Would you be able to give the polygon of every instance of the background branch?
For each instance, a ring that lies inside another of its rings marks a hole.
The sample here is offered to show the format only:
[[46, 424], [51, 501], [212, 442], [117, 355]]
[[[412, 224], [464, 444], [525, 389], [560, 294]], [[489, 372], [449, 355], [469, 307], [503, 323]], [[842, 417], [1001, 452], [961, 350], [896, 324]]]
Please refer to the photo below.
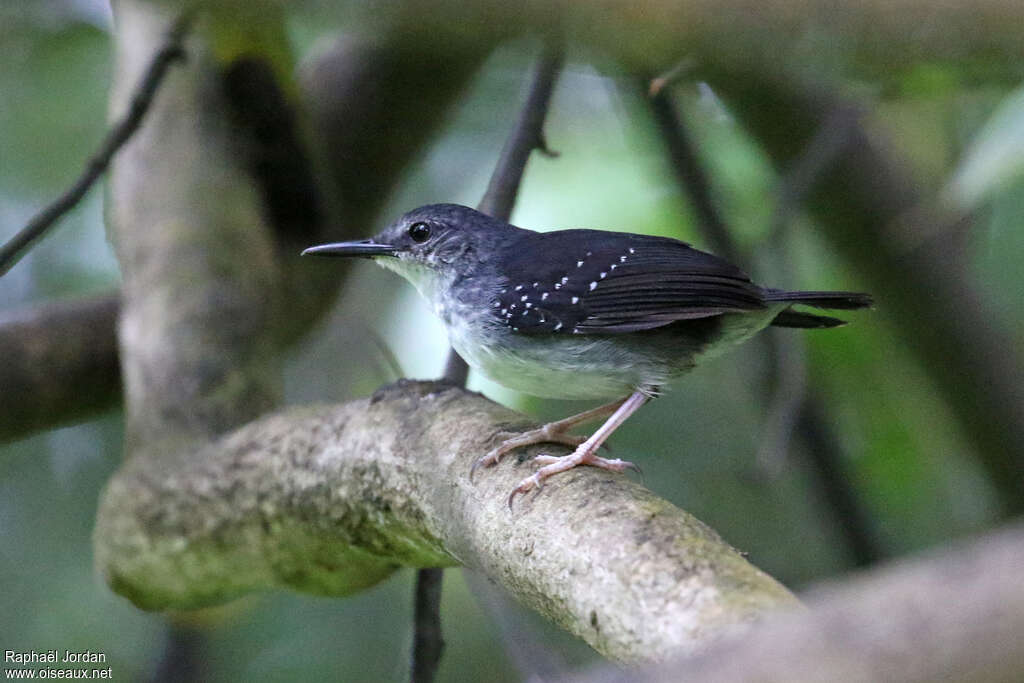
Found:
[[[766, 474], [770, 476], [780, 467], [795, 428], [804, 442], [810, 467], [837, 527], [842, 533], [854, 565], [861, 566], [877, 561], [884, 553], [874, 531], [875, 526], [846, 473], [843, 449], [833, 436], [826, 417], [821, 411], [822, 397], [806, 384], [806, 373], [800, 348], [794, 348], [795, 340], [783, 339], [781, 330], [770, 330], [754, 340], [763, 347], [769, 366], [767, 393], [768, 415], [762, 428], [759, 458]], [[715, 203], [711, 182], [701, 162], [699, 152], [685, 122], [672, 103], [669, 89], [662, 89], [655, 95], [645, 96], [647, 78], [641, 81], [641, 97], [648, 102], [673, 170], [697, 215], [697, 228], [714, 250], [738, 264], [746, 263]], [[817, 174], [824, 172], [828, 162], [823, 156], [824, 135], [818, 135], [805, 155], [799, 177], [781, 185], [776, 219], [783, 222], [795, 203], [801, 200]], [[776, 241], [783, 240], [782, 230], [776, 229], [773, 236]]]
[[810, 610], [770, 618], [742, 636], [717, 645], [696, 658], [674, 660], [644, 671], [609, 671], [573, 679], [590, 683], [681, 681], [704, 683], [716, 681], [772, 683], [842, 681], [846, 683], [933, 683], [940, 680], [973, 683], [1011, 683], [1019, 680], [1024, 667], [1024, 650], [1019, 646], [1024, 624], [1024, 590], [1019, 579], [1020, 566], [1024, 566], [1024, 526], [1017, 524], [985, 537], [910, 560], [905, 560], [810, 591], [804, 596]]
[[477, 395], [441, 384], [407, 382], [382, 390], [372, 398], [339, 406], [307, 407], [262, 419], [207, 447], [129, 460], [111, 481], [101, 501], [95, 535], [97, 565], [113, 588], [146, 609], [186, 608], [222, 602], [250, 591], [282, 586], [329, 595], [346, 595], [385, 578], [398, 566], [466, 566], [477, 569], [605, 655], [618, 660], [659, 659], [675, 652], [694, 652], [727, 631], [757, 619], [768, 610], [797, 605], [783, 586], [752, 566], [704, 524], [627, 479], [585, 467], [564, 475], [511, 515], [501, 494], [520, 479], [525, 464], [511, 461], [470, 483], [469, 466], [502, 427], [522, 424], [522, 417]]
[[893, 147], [876, 129], [869, 132], [862, 121], [848, 112], [856, 106], [819, 85], [794, 79], [776, 80], [724, 74], [715, 80], [738, 114], [780, 167], [787, 168], [821, 129], [841, 112], [843, 143], [832, 164], [823, 164], [822, 172], [807, 196], [807, 206], [836, 251], [858, 267], [886, 317], [924, 364], [976, 450], [1008, 512], [1024, 511], [1024, 369], [1015, 353], [1018, 348], [968, 274], [961, 259], [950, 259], [943, 229], [933, 226], [959, 223], [969, 219], [941, 211], [942, 201], [927, 210], [926, 195], [892, 151]]
[[414, 592], [414, 638], [412, 655], [411, 680], [415, 683], [429, 683], [434, 680], [444, 648], [443, 632], [441, 627], [440, 610], [444, 569], [436, 568], [418, 569]]
[[[552, 42], [546, 46], [538, 64], [518, 120], [506, 141], [478, 209], [504, 222], [510, 219], [527, 161], [533, 150], [547, 151], [544, 141], [543, 126], [555, 81], [562, 62], [561, 46]], [[419, 570], [416, 584], [415, 639], [412, 676], [414, 681], [424, 682], [433, 680], [442, 648], [440, 619], [441, 569], [427, 568]], [[444, 380], [457, 386], [465, 387], [469, 369], [468, 365], [454, 349], [450, 348], [443, 375]]]
[[85, 169], [68, 190], [30, 220], [28, 224], [0, 249], [0, 276], [7, 272], [24, 254], [62, 216], [76, 206], [93, 184], [103, 175], [117, 151], [126, 143], [140, 126], [154, 96], [171, 64], [176, 60], [184, 58], [182, 42], [191, 22], [191, 13], [185, 13], [173, 22], [162, 45], [153, 57], [138, 83], [127, 111], [109, 132], [94, 155], [89, 160]]
[[25, 310], [5, 313], [0, 319], [0, 396], [0, 439], [17, 439], [48, 428], [87, 417], [111, 408], [117, 404], [121, 391], [120, 372], [114, 327], [120, 308], [119, 296], [113, 294], [93, 298], [51, 303]]
[[[367, 234], [371, 222], [405, 167], [432, 135], [486, 53], [467, 50], [425, 59], [420, 53], [404, 51], [401, 39], [385, 38], [373, 43], [344, 37], [301, 68], [302, 101], [310, 108], [311, 149], [337, 152], [320, 161], [311, 153], [308, 163], [326, 168], [324, 213], [305, 228], [321, 231], [325, 240]], [[0, 442], [97, 415], [119, 405], [122, 395], [116, 328], [120, 296], [112, 294], [102, 300], [71, 301], [8, 314], [0, 318], [0, 346], [9, 351], [0, 373], [5, 388], [0, 400]], [[282, 267], [281, 296], [292, 302], [274, 335], [277, 345], [292, 343], [315, 322], [334, 298], [346, 270], [295, 258], [303, 239], [295, 234], [295, 213], [290, 221], [273, 222], [275, 250]], [[267, 163], [267, 154], [262, 163], [267, 176], [282, 175], [284, 170]], [[295, 155], [276, 155], [292, 166]], [[386, 127], [393, 135], [377, 135], [377, 127]], [[402, 83], [400, 89], [384, 85]], [[246, 150], [247, 142], [234, 142]]]
[[[527, 97], [516, 123], [507, 139], [483, 197], [476, 209], [501, 221], [509, 221], [527, 162], [532, 152], [537, 149], [549, 154], [544, 138], [543, 127], [555, 82], [563, 60], [561, 43], [552, 40], [546, 45], [532, 80]], [[452, 349], [449, 353], [443, 377], [454, 383], [464, 387], [468, 374], [468, 367], [463, 359]]]

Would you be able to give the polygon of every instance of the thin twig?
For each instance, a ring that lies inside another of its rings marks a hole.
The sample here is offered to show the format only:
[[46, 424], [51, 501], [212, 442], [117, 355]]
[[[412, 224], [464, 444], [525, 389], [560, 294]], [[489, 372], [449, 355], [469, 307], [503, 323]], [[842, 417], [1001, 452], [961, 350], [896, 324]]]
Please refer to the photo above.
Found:
[[[845, 538], [855, 565], [862, 566], [881, 559], [885, 554], [877, 541], [869, 514], [859, 500], [844, 471], [842, 450], [817, 407], [818, 398], [806, 384], [802, 357], [791, 353], [772, 335], [762, 335], [772, 369], [774, 391], [770, 391], [768, 446], [759, 453], [759, 460], [763, 460], [766, 454], [784, 452], [791, 433], [796, 433], [806, 441], [813, 470], [825, 494], [824, 498]], [[713, 200], [711, 186], [685, 125], [666, 94], [647, 98], [662, 135], [674, 170], [698, 215], [698, 228], [717, 251], [734, 262], [739, 261], [739, 251]], [[847, 135], [851, 112], [837, 110], [830, 121], [829, 134], [820, 133], [804, 157], [806, 161], [782, 184], [776, 218], [784, 221], [792, 202], [798, 202], [812, 185], [817, 173], [826, 168]]]
[[720, 255], [734, 262], [741, 261], [739, 251], [716, 207], [710, 183], [699, 160], [698, 151], [667, 93], [660, 93], [646, 98], [648, 104], [662, 137], [672, 168], [689, 198], [697, 215], [699, 228], [715, 251]]
[[549, 155], [554, 153], [547, 148], [543, 133], [543, 127], [554, 86], [563, 58], [560, 44], [552, 42], [546, 48], [536, 69], [527, 98], [516, 124], [505, 144], [484, 196], [478, 206], [478, 210], [500, 220], [507, 221], [511, 215], [528, 158], [533, 150], [537, 149]]
[[682, 59], [665, 72], [649, 80], [647, 91], [649, 97], [653, 98], [659, 95], [661, 91], [684, 75], [695, 67], [696, 63], [692, 57], [687, 57]]
[[444, 647], [443, 635], [440, 622], [440, 612], [439, 608], [442, 591], [443, 568], [427, 568], [418, 571], [415, 589], [414, 639], [411, 683], [430, 683], [434, 680]]
[[[478, 210], [500, 220], [506, 221], [510, 218], [529, 156], [534, 149], [551, 156], [555, 155], [546, 146], [543, 128], [555, 82], [563, 60], [563, 55], [560, 41], [550, 40], [546, 46], [534, 73], [528, 94], [517, 122], [506, 141], [483, 197], [478, 205]], [[427, 569], [418, 571], [416, 594], [416, 607], [412, 681], [417, 682], [428, 682], [433, 680], [443, 645], [440, 624], [440, 596], [441, 570]], [[468, 365], [452, 348], [448, 355], [443, 376], [444, 381], [464, 387], [468, 378]], [[436, 583], [436, 589], [428, 589]]]
[[[556, 79], [563, 60], [561, 44], [552, 40], [546, 47], [535, 71], [528, 95], [516, 124], [508, 137], [483, 198], [477, 206], [478, 210], [497, 219], [505, 221], [509, 220], [528, 158], [533, 150], [537, 149], [548, 155], [554, 155], [547, 147], [543, 133], [543, 126]], [[443, 377], [448, 381], [464, 387], [468, 374], [468, 367], [455, 351], [450, 350]]]
[[192, 12], [185, 12], [173, 23], [164, 42], [148, 66], [132, 97], [129, 108], [124, 116], [109, 132], [98, 150], [89, 160], [85, 168], [74, 184], [52, 203], [31, 219], [25, 227], [0, 248], [0, 277], [13, 267], [35, 242], [41, 238], [56, 222], [59, 218], [76, 206], [93, 184], [103, 175], [117, 151], [128, 141], [139, 127], [170, 65], [185, 56], [182, 43], [191, 22]]
[[177, 622], [172, 618], [169, 622], [165, 636], [164, 647], [158, 658], [156, 667], [148, 683], [176, 683], [182, 681], [206, 679], [208, 673], [206, 665], [207, 659], [204, 655], [207, 640], [204, 630], [200, 627]]
[[853, 566], [862, 567], [874, 564], [887, 556], [881, 543], [869, 510], [856, 494], [849, 482], [849, 474], [843, 465], [842, 448], [839, 438], [821, 411], [820, 405], [812, 394], [807, 396], [799, 412], [797, 430], [806, 443], [808, 456], [814, 465], [812, 471], [840, 529], [845, 539]]
[[771, 374], [766, 392], [768, 396], [768, 408], [760, 430], [756, 461], [761, 473], [765, 474], [769, 480], [777, 479], [782, 473], [788, 459], [789, 447], [798, 425], [802, 409], [807, 399], [808, 389], [805, 350], [800, 340], [783, 338], [780, 330], [774, 329], [763, 335], [764, 343], [767, 348]]

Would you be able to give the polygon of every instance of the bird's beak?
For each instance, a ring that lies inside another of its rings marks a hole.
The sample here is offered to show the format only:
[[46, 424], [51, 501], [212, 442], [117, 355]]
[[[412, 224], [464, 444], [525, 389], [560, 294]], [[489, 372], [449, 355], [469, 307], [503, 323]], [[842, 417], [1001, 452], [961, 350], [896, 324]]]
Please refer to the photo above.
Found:
[[397, 250], [395, 246], [375, 242], [371, 239], [357, 241], [323, 244], [310, 247], [302, 251], [301, 255], [312, 255], [338, 257], [370, 257], [386, 255], [394, 256]]

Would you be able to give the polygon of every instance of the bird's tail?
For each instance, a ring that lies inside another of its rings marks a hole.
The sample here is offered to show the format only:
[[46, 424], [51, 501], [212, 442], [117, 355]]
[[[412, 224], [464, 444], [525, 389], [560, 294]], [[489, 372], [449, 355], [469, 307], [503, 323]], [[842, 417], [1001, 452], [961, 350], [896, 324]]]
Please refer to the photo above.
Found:
[[[776, 290], [767, 290], [765, 294], [765, 301], [775, 303], [791, 303], [826, 309], [857, 309], [871, 306], [873, 302], [872, 297], [864, 293], [835, 291], [797, 291], [791, 292]], [[770, 325], [779, 327], [808, 328], [828, 328], [843, 325], [845, 321], [831, 317], [787, 309], [779, 313]]]
[[796, 291], [766, 290], [764, 296], [766, 302], [773, 303], [788, 303], [804, 305], [824, 309], [857, 309], [869, 307], [874, 303], [871, 296], [865, 293], [837, 291]]

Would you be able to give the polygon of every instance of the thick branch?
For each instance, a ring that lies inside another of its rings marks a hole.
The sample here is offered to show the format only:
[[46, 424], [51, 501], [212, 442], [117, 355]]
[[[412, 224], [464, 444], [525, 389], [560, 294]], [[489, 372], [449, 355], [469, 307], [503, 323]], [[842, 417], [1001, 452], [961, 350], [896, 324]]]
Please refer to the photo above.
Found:
[[684, 54], [699, 63], [762, 71], [848, 68], [858, 76], [892, 83], [921, 64], [937, 63], [960, 66], [970, 78], [985, 74], [1015, 82], [1020, 75], [1024, 46], [1018, 33], [1024, 19], [1024, 4], [1011, 0], [977, 0], [973, 2], [934, 2], [930, 0], [868, 0], [838, 3], [831, 0], [608, 0], [604, 2], [514, 3], [497, 0], [457, 3], [434, 0], [411, 0], [401, 3], [376, 3], [379, 18], [393, 12], [403, 20], [413, 39], [419, 36], [444, 36], [453, 42], [488, 41], [515, 30], [547, 28], [556, 12], [571, 38], [597, 46], [642, 69], [657, 71], [677, 62]]
[[209, 446], [163, 458], [135, 457], [113, 478], [101, 501], [95, 534], [97, 564], [115, 589], [146, 609], [185, 608], [218, 603], [250, 591], [282, 586], [329, 595], [351, 594], [384, 578], [399, 565], [420, 567], [462, 565], [477, 569], [605, 654], [619, 660], [658, 659], [675, 652], [695, 652], [730, 628], [755, 620], [768, 610], [797, 604], [786, 589], [749, 563], [705, 525], [626, 478], [582, 467], [554, 480], [510, 514], [503, 494], [521, 478], [523, 465], [511, 461], [469, 482], [469, 467], [502, 427], [523, 425], [522, 417], [473, 393], [434, 383], [406, 383], [380, 391], [374, 398], [338, 406], [308, 407], [262, 419]]
[[[281, 390], [268, 329], [272, 329], [279, 303], [274, 296], [281, 277], [274, 259], [274, 243], [249, 176], [234, 151], [234, 129], [227, 124], [227, 105], [215, 76], [217, 67], [204, 36], [193, 35], [187, 43], [190, 61], [166, 77], [151, 106], [147, 122], [124, 147], [112, 166], [107, 216], [124, 281], [120, 332], [121, 360], [125, 385], [127, 451], [195, 437], [210, 437], [244, 423], [273, 406]], [[155, 41], [168, 24], [164, 12], [152, 4], [121, 0], [113, 5], [118, 20], [116, 77], [112, 94], [112, 110], [122, 109]], [[218, 201], [197, 201], [212, 194]]]
[[1019, 682], [1024, 668], [1024, 650], [1019, 646], [1024, 628], [1024, 583], [1020, 579], [1020, 569], [1024, 564], [1024, 526], [1019, 524], [977, 541], [919, 559], [898, 563], [807, 594], [808, 611], [772, 618], [735, 640], [721, 643], [697, 658], [670, 662], [648, 671], [613, 672], [581, 678], [589, 683], [680, 681], [691, 683], [820, 681], [914, 683], [949, 681], [981, 683]]
[[4, 315], [0, 325], [0, 439], [13, 439], [114, 406], [120, 394], [120, 373], [114, 328], [120, 305], [117, 294], [49, 304], [38, 308]]

